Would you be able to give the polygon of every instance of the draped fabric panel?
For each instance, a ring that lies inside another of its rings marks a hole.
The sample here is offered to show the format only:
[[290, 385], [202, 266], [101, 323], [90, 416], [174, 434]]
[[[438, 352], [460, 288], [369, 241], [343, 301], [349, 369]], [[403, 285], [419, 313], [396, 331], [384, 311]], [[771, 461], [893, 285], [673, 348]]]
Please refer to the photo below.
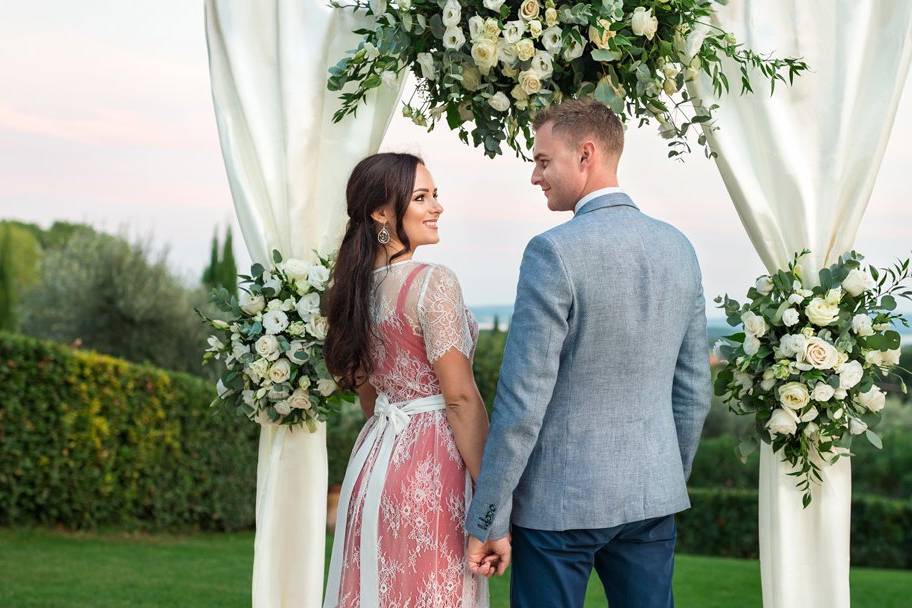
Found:
[[[790, 86], [779, 84], [771, 97], [759, 74], [754, 76], [755, 94], [740, 95], [740, 74], [730, 64], [726, 71], [734, 92], [714, 101], [708, 78], [695, 82], [690, 91], [720, 105], [716, 122], [719, 130], [709, 135], [710, 146], [718, 153], [717, 166], [743, 224], [762, 261], [770, 272], [786, 267], [794, 253], [808, 247], [812, 252], [801, 266], [805, 276], [815, 282], [817, 271], [851, 249], [878, 173], [912, 57], [912, 2], [897, 0], [862, 2], [855, 0], [743, 0], [720, 8], [715, 21], [756, 52], [803, 57], [811, 68]], [[851, 496], [851, 466], [848, 458], [823, 467], [824, 486], [815, 488], [812, 505], [804, 510], [788, 466], [766, 445], [762, 446], [760, 465], [759, 533], [763, 597], [765, 608], [845, 607], [849, 605], [849, 543]]]
[[[356, 116], [334, 125], [330, 119], [339, 105], [338, 94], [326, 91], [327, 69], [359, 42], [352, 31], [369, 25], [368, 17], [330, 8], [325, 0], [206, 0], [206, 26], [213, 100], [226, 170], [244, 240], [253, 260], [268, 265], [274, 247], [286, 257], [309, 259], [313, 250], [329, 251], [337, 247], [346, 222], [345, 185], [351, 169], [362, 158], [378, 149], [402, 90], [401, 86], [380, 88], [360, 107]], [[267, 424], [261, 428], [257, 479], [255, 556], [253, 574], [253, 604], [254, 608], [317, 607], [321, 605], [324, 563], [327, 472], [324, 425], [314, 433]]]

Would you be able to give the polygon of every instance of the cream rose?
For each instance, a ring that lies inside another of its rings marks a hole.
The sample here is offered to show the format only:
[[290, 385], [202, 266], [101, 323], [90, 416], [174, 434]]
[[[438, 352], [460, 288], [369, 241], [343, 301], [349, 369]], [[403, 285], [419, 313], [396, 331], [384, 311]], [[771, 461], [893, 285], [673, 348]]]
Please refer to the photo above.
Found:
[[881, 411], [885, 405], [886, 395], [878, 386], [874, 385], [869, 390], [856, 396], [856, 401], [870, 411], [875, 413]]
[[490, 70], [497, 62], [497, 46], [495, 42], [487, 38], [483, 38], [473, 44], [471, 53], [472, 57], [482, 74], [487, 74]]
[[302, 409], [307, 410], [312, 407], [310, 397], [307, 391], [301, 388], [297, 388], [292, 394], [288, 400], [290, 406], [295, 409]]
[[285, 382], [289, 379], [291, 370], [289, 361], [284, 358], [280, 358], [269, 368], [268, 377], [273, 383], [280, 383]]
[[332, 379], [324, 379], [322, 378], [318, 380], [317, 387], [318, 392], [326, 398], [338, 389], [336, 382]]
[[268, 334], [262, 336], [255, 342], [254, 347], [257, 354], [261, 357], [269, 361], [274, 361], [279, 358], [280, 354], [279, 344], [277, 338], [273, 335]]
[[836, 321], [839, 314], [839, 308], [838, 304], [829, 303], [824, 298], [814, 297], [806, 307], [805, 312], [811, 323], [820, 326], [826, 326]]
[[766, 427], [772, 435], [793, 435], [796, 433], [798, 420], [797, 415], [789, 409], [778, 408], [772, 412], [771, 419], [767, 422]]
[[321, 316], [316, 316], [307, 323], [307, 330], [309, 334], [318, 340], [325, 340], [328, 330], [328, 322], [326, 318]]
[[833, 345], [822, 339], [817, 337], [812, 337], [807, 340], [803, 353], [799, 353], [799, 362], [805, 362], [817, 369], [824, 370], [832, 369], [836, 365], [838, 352]]
[[483, 31], [483, 36], [488, 39], [495, 42], [500, 36], [501, 29], [497, 20], [492, 18], [489, 18], [485, 20]]
[[555, 7], [546, 8], [544, 15], [545, 23], [549, 28], [555, 26], [558, 22], [558, 13]]
[[796, 411], [802, 409], [808, 404], [810, 397], [807, 387], [804, 383], [798, 382], [788, 382], [779, 387], [778, 392], [780, 403], [785, 407]]
[[287, 400], [283, 400], [274, 404], [274, 408], [276, 412], [280, 415], [284, 416], [290, 414], [292, 408], [291, 407]]
[[850, 434], [854, 435], [858, 435], [865, 432], [868, 428], [868, 426], [865, 422], [860, 419], [856, 418], [851, 418], [849, 421], [849, 430]]
[[539, 17], [541, 6], [538, 0], [524, 0], [520, 6], [518, 12], [521, 18], [526, 21], [530, 21]]
[[652, 40], [657, 30], [658, 24], [658, 19], [652, 14], [652, 10], [641, 6], [635, 9], [631, 19], [631, 28], [634, 34], [638, 36], [645, 36], [648, 40]]
[[505, 112], [509, 109], [510, 105], [510, 101], [503, 92], [498, 92], [488, 100], [489, 105], [494, 109], [499, 112]]
[[535, 50], [534, 44], [532, 40], [525, 37], [515, 44], [516, 50], [516, 55], [520, 61], [528, 61], [534, 56]]
[[537, 20], [533, 20], [528, 23], [529, 29], [529, 33], [532, 38], [537, 39], [542, 35], [543, 31], [543, 27], [541, 21]]
[[842, 286], [851, 296], [856, 297], [869, 290], [875, 287], [876, 283], [868, 272], [857, 269], [852, 269], [842, 283]]
[[249, 364], [246, 371], [253, 381], [258, 382], [262, 379], [266, 378], [269, 367], [269, 361], [264, 358], [260, 358]]
[[527, 70], [520, 73], [519, 78], [519, 85], [524, 92], [528, 95], [536, 94], [542, 89], [540, 74], [534, 70]]
[[518, 83], [513, 88], [510, 93], [513, 98], [518, 101], [525, 101], [528, 99], [528, 95], [522, 88]]
[[307, 279], [311, 264], [299, 259], [289, 259], [284, 262], [283, 268], [288, 278], [296, 282], [304, 283]]

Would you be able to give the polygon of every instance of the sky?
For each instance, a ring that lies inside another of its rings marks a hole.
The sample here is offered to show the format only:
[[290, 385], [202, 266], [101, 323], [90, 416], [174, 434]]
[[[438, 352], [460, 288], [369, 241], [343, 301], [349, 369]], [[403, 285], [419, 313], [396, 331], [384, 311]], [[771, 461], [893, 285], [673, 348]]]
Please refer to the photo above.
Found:
[[[197, 279], [206, 264], [213, 230], [234, 226], [237, 259], [247, 262], [225, 175], [212, 108], [201, 1], [182, 0], [54, 1], [4, 3], [0, 11], [0, 216], [49, 225], [55, 220], [81, 221], [112, 232], [122, 231], [135, 238], [151, 236], [158, 245], [168, 247], [172, 267], [188, 281]], [[423, 156], [436, 181], [445, 210], [440, 226], [441, 244], [417, 250], [416, 258], [448, 265], [459, 275], [467, 303], [474, 306], [512, 304], [523, 247], [532, 236], [569, 219], [570, 214], [548, 212], [542, 193], [528, 182], [532, 167], [509, 154], [494, 160], [463, 144], [442, 125], [430, 135], [397, 114], [380, 149], [413, 152]], [[631, 128], [620, 168], [620, 183], [645, 213], [675, 225], [691, 239], [700, 260], [707, 297], [727, 293], [740, 298], [763, 268], [741, 225], [714, 163], [696, 152], [680, 163], [667, 159], [665, 144], [651, 127]], [[907, 182], [912, 160], [912, 86], [907, 82], [881, 169], [855, 246], [880, 267], [910, 253], [912, 242], [912, 189]]]

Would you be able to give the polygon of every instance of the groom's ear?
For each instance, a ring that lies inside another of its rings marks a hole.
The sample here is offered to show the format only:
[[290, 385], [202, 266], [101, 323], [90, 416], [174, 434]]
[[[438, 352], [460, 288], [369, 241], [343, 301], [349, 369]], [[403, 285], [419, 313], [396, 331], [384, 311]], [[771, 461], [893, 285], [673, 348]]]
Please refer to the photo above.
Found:
[[591, 141], [585, 141], [579, 148], [579, 159], [580, 165], [591, 164], [593, 160], [595, 152], [595, 144]]

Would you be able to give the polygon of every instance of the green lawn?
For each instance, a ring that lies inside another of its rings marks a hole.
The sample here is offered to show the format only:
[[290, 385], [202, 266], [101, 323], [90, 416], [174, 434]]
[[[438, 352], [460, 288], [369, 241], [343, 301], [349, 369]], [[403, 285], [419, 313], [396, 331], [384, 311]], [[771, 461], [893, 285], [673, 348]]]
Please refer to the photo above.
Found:
[[[39, 529], [0, 529], [0, 606], [22, 608], [89, 606], [96, 608], [131, 607], [245, 607], [250, 605], [249, 596], [253, 537], [251, 533], [182, 536], [62, 533]], [[754, 561], [688, 556], [678, 556], [675, 580], [676, 604], [681, 607], [760, 607], [759, 565]], [[852, 603], [856, 608], [906, 606], [912, 585], [912, 572], [865, 569], [855, 569], [852, 573]], [[508, 581], [505, 577], [492, 579], [492, 608], [507, 607]], [[595, 578], [590, 585], [586, 606], [605, 607], [600, 585]]]

